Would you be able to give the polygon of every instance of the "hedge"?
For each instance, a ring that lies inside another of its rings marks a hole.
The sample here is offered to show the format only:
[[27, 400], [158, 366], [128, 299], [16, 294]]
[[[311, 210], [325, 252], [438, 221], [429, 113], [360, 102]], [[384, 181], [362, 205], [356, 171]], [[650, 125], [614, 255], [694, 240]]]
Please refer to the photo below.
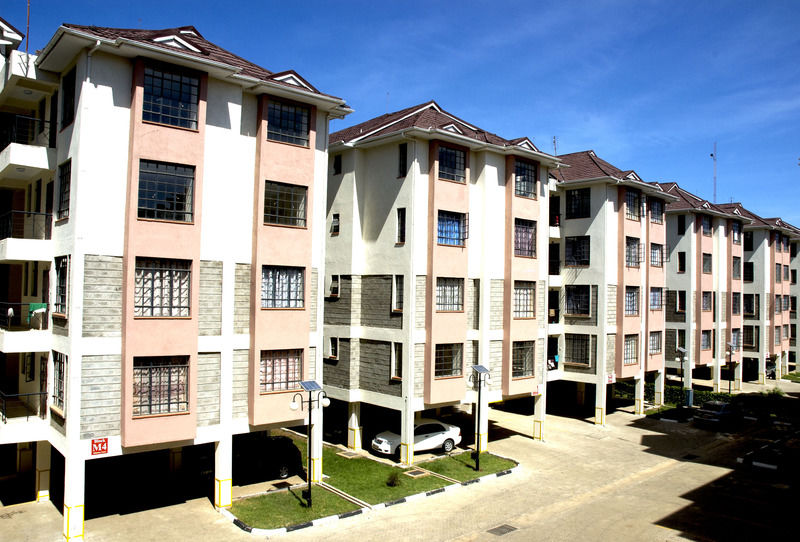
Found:
[[[731, 402], [734, 396], [727, 393], [702, 390], [694, 390], [693, 399], [693, 404], [697, 406], [701, 405], [705, 402], [715, 400], [726, 402]], [[615, 397], [632, 400], [634, 399], [635, 389], [635, 383], [631, 381], [621, 381], [614, 384], [614, 391]], [[685, 400], [685, 390], [679, 386], [665, 386], [665, 392], [664, 403], [669, 404], [682, 404]], [[654, 402], [655, 398], [655, 387], [654, 383], [646, 382], [644, 391], [645, 401]]]

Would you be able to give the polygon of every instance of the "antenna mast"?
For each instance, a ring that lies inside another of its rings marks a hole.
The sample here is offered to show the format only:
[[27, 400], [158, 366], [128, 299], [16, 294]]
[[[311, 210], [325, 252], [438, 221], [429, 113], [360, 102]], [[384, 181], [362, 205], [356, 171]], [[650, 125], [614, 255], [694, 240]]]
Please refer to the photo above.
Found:
[[27, 8], [26, 29], [25, 46], [25, 50], [26, 56], [28, 53], [28, 46], [30, 39], [30, 0], [27, 0]]
[[555, 136], [553, 136], [553, 142], [554, 156], [557, 156], [557, 137]]
[[713, 202], [716, 203], [717, 201], [717, 157], [716, 142], [714, 142], [713, 152], [710, 155], [711, 158], [712, 156], [714, 169], [713, 170]]

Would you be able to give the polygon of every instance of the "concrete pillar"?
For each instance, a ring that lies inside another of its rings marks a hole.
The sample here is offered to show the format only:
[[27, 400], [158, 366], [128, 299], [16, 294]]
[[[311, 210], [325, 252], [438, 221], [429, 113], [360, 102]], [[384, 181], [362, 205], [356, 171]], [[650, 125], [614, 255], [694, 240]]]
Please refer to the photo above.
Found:
[[[688, 356], [684, 356], [683, 365], [682, 369], [683, 373], [683, 386], [684, 390], [693, 390], [693, 370], [692, 372], [691, 363]], [[681, 404], [688, 406], [692, 406], [693, 402], [693, 391], [691, 392], [690, 397], [686, 397], [686, 391], [681, 398]]]
[[734, 372], [734, 380], [733, 387], [734, 391], [742, 391], [743, 368], [744, 364], [743, 358], [735, 367]]
[[215, 443], [214, 498], [214, 503], [217, 508], [229, 508], [232, 504], [232, 435], [225, 435], [219, 441]]
[[782, 376], [783, 354], [779, 353], [776, 359], [775, 364], [775, 376], [776, 382], [781, 380]]
[[36, 444], [36, 502], [46, 502], [50, 500], [50, 474], [51, 452], [51, 444], [47, 441], [38, 441]]
[[534, 397], [534, 409], [533, 432], [533, 436], [534, 440], [544, 441], [544, 427], [546, 416], [546, 385], [540, 385], [540, 393]]
[[576, 385], [576, 404], [579, 406], [583, 406], [585, 403], [585, 388], [586, 384], [582, 382], [578, 382]]
[[665, 384], [666, 378], [665, 373], [665, 369], [656, 372], [654, 387], [654, 402], [656, 406], [663, 406], [665, 397]]
[[67, 454], [65, 461], [64, 500], [63, 509], [63, 538], [68, 541], [83, 540], [84, 534], [84, 502], [85, 480], [85, 461], [76, 454]]
[[414, 461], [414, 425], [415, 413], [407, 407], [401, 413], [401, 433], [400, 456], [401, 463], [405, 465], [412, 465]]
[[758, 358], [758, 383], [762, 385], [766, 383], [766, 365], [767, 361], [766, 359], [767, 355], [763, 355]]
[[635, 415], [644, 415], [645, 380], [643, 372], [638, 378], [635, 378], [635, 386], [634, 399], [635, 407], [634, 411]]
[[488, 451], [488, 420], [489, 416], [488, 397], [488, 393], [487, 386], [483, 383], [484, 388], [481, 394], [480, 403], [475, 405], [476, 409], [475, 446], [475, 450], [480, 453]]
[[312, 483], [316, 483], [322, 480], [323, 465], [322, 464], [322, 439], [323, 435], [322, 418], [322, 406], [318, 402], [309, 413], [309, 423], [311, 423], [311, 441], [310, 474]]
[[785, 374], [784, 375], [789, 373], [789, 361], [788, 352], [783, 352], [782, 355], [782, 374]]
[[358, 452], [362, 449], [362, 428], [360, 424], [360, 402], [353, 402], [348, 404], [347, 447]]
[[[721, 373], [722, 359], [716, 358], [711, 368], [712, 372], [713, 392], [720, 392], [721, 386]], [[727, 368], [730, 369], [730, 367]]]
[[606, 406], [607, 386], [605, 383], [598, 383], [596, 386], [595, 417], [595, 425], [605, 425]]

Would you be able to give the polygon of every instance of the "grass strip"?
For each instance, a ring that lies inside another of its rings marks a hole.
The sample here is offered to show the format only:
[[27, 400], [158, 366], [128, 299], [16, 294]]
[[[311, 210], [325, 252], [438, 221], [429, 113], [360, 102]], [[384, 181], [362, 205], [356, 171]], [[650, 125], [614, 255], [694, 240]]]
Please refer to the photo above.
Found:
[[481, 471], [475, 471], [475, 462], [472, 458], [470, 452], [465, 452], [460, 454], [437, 459], [420, 464], [421, 467], [436, 473], [464, 482], [515, 467], [516, 463], [508, 459], [502, 458], [489, 453], [485, 453], [481, 454], [480, 461]]
[[235, 501], [231, 509], [231, 513], [244, 523], [255, 528], [272, 529], [304, 523], [327, 516], [349, 512], [358, 509], [358, 506], [320, 487], [312, 488], [313, 508], [308, 508], [299, 488], [295, 490], [281, 491]]

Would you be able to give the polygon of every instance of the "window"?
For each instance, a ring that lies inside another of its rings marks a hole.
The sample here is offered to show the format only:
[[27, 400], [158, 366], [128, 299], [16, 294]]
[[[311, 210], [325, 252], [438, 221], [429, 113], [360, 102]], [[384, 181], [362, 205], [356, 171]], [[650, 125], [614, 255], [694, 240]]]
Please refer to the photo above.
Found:
[[785, 265], [783, 267], [783, 280], [785, 281], [789, 281], [790, 279], [790, 270], [789, 266]]
[[711, 330], [702, 330], [701, 333], [701, 350], [710, 350], [712, 346], [712, 335]]
[[651, 223], [661, 224], [663, 223], [664, 215], [664, 201], [657, 199], [650, 199]]
[[566, 197], [566, 219], [588, 218], [590, 215], [590, 200], [591, 188], [582, 188], [584, 189], [571, 190], [567, 190]]
[[745, 262], [743, 269], [743, 282], [754, 282], [754, 262]]
[[531, 257], [536, 257], [536, 222], [519, 218], [515, 218], [515, 242], [514, 253], [516, 256]]
[[639, 314], [639, 287], [631, 286], [626, 286], [625, 293], [625, 316], [634, 316]]
[[785, 252], [789, 252], [789, 240], [788, 236], [783, 236], [783, 251]]
[[407, 150], [408, 146], [407, 143], [402, 143], [398, 145], [398, 177], [406, 177], [408, 169], [407, 162]]
[[463, 311], [463, 292], [464, 278], [450, 278], [438, 277], [436, 289], [436, 311]]
[[743, 251], [753, 251], [753, 246], [754, 242], [753, 237], [753, 231], [744, 231], [744, 242]]
[[403, 308], [404, 284], [404, 275], [395, 275], [393, 283], [394, 287], [393, 289], [392, 310], [398, 312], [402, 312]]
[[640, 246], [638, 238], [630, 237], [626, 237], [626, 267], [639, 267], [640, 259]]
[[739, 350], [741, 347], [741, 331], [738, 327], [731, 330], [731, 342], [736, 350]]
[[308, 107], [294, 104], [270, 100], [268, 108], [268, 127], [267, 140], [288, 143], [307, 147], [309, 143], [309, 123], [310, 111]]
[[303, 373], [303, 349], [291, 349], [289, 350], [269, 350], [261, 351], [260, 370], [260, 393], [298, 389]]
[[72, 123], [74, 119], [75, 113], [76, 83], [76, 70], [74, 67], [62, 78], [62, 112], [61, 125], [62, 129]]
[[626, 192], [626, 217], [627, 219], [639, 221], [641, 213], [641, 195], [639, 191], [627, 189]]
[[565, 362], [568, 363], [588, 365], [591, 363], [590, 350], [590, 336], [579, 334], [565, 334]]
[[59, 198], [57, 214], [56, 218], [59, 220], [69, 218], [71, 178], [71, 161], [68, 160], [59, 166], [58, 170], [59, 192]]
[[790, 254], [791, 258], [795, 258], [797, 256], [798, 252], [798, 243], [796, 242], [792, 242], [790, 248]]
[[512, 378], [530, 377], [534, 375], [534, 361], [535, 341], [514, 341], [512, 347]]
[[590, 285], [565, 285], [565, 314], [573, 316], [590, 316]]
[[531, 281], [514, 281], [514, 318], [535, 318], [535, 305], [536, 283]]
[[781, 283], [782, 276], [781, 272], [782, 268], [781, 264], [775, 264], [775, 282], [777, 283]]
[[396, 244], [404, 244], [406, 239], [406, 208], [397, 208], [397, 223], [396, 227], [397, 229]]
[[144, 78], [143, 120], [153, 122], [190, 129], [198, 129], [199, 78], [195, 73], [172, 66], [145, 66]]
[[464, 246], [467, 238], [468, 240], [468, 215], [463, 213], [458, 213], [438, 210], [438, 244], [452, 246]]
[[685, 273], [686, 271], [686, 252], [680, 251], [682, 252], [678, 252], [678, 268], [677, 272], [680, 273]]
[[64, 413], [66, 403], [65, 399], [66, 385], [66, 377], [68, 356], [59, 352], [53, 351], [53, 405]]
[[638, 363], [638, 343], [639, 335], [625, 335], [624, 340], [624, 365], [633, 365]]
[[193, 218], [193, 193], [195, 170], [193, 166], [146, 160], [140, 160], [138, 195], [138, 217], [144, 219], [152, 219], [191, 222]]
[[742, 233], [741, 224], [738, 222], [733, 222], [731, 227], [732, 239], [732, 244], [741, 244], [742, 240]]
[[68, 311], [69, 268], [69, 256], [55, 257], [56, 288], [55, 297], [54, 312], [61, 315], [66, 315]]
[[743, 306], [744, 316], [757, 316], [757, 309], [756, 294], [743, 294]]
[[708, 274], [712, 273], [712, 255], [708, 253], [702, 253], [702, 271], [704, 274]]
[[789, 295], [784, 295], [783, 297], [782, 310], [784, 311], [788, 311], [790, 307], [790, 299]]
[[537, 166], [533, 163], [515, 160], [515, 195], [530, 198], [536, 198], [537, 178]]
[[678, 290], [676, 298], [676, 312], [685, 312], [686, 308], [686, 291], [682, 290]]
[[342, 172], [342, 156], [341, 154], [337, 154], [333, 156], [333, 175], [340, 175]]
[[679, 329], [677, 334], [676, 341], [676, 346], [678, 347], [685, 348], [686, 346], [686, 333], [685, 329]]
[[133, 416], [143, 416], [181, 412], [187, 412], [189, 408], [189, 389], [188, 385], [189, 361], [189, 356], [163, 356], [159, 357], [134, 357], [133, 376]]
[[731, 271], [732, 279], [737, 280], [741, 279], [741, 258], [734, 256], [732, 258]]
[[306, 209], [307, 187], [303, 186], [266, 181], [265, 188], [264, 223], [305, 227], [306, 223]]
[[466, 160], [466, 155], [465, 151], [444, 146], [440, 146], [438, 155], [439, 161], [439, 178], [458, 182], [462, 183], [466, 183], [466, 170], [465, 166]]
[[712, 292], [708, 291], [702, 291], [702, 311], [712, 311]]
[[793, 285], [797, 283], [797, 271], [795, 270], [791, 270], [790, 273], [790, 283]]
[[329, 297], [338, 297], [340, 290], [340, 275], [332, 275], [330, 284], [329, 293]]
[[781, 296], [776, 294], [775, 298], [774, 307], [774, 313], [776, 314], [780, 314], [781, 310]]
[[781, 341], [781, 326], [775, 326], [774, 339], [774, 344], [776, 345], [780, 345]]
[[298, 267], [270, 266], [264, 265], [262, 269], [261, 302], [261, 308], [304, 308], [304, 268]]
[[757, 347], [758, 340], [759, 336], [759, 327], [755, 326], [743, 326], [742, 331], [742, 336], [743, 346], [752, 348]]
[[732, 306], [731, 311], [733, 315], [737, 315], [741, 314], [741, 293], [735, 291], [732, 295], [731, 302]]
[[663, 267], [663, 245], [654, 243], [651, 243], [650, 257], [651, 261], [651, 265], [655, 267]]
[[663, 306], [663, 289], [660, 287], [650, 287], [650, 310], [662, 310]]
[[329, 340], [329, 359], [338, 359], [339, 343], [338, 337], [331, 337]]
[[135, 267], [134, 316], [141, 317], [190, 317], [191, 281], [191, 261], [184, 260], [144, 258], [137, 257]]
[[661, 330], [656, 332], [650, 332], [649, 337], [649, 354], [657, 354], [661, 353], [662, 349], [662, 334]]
[[590, 236], [579, 236], [577, 237], [566, 237], [565, 242], [565, 265], [569, 267], [572, 266], [590, 266]]
[[796, 324], [790, 324], [790, 333], [789, 338], [792, 339], [796, 339], [797, 335], [797, 328]]
[[791, 296], [790, 299], [790, 310], [794, 313], [797, 309], [797, 296]]
[[712, 225], [711, 218], [706, 215], [702, 215], [701, 219], [702, 221], [702, 234], [705, 236], [712, 236]]
[[435, 347], [435, 377], [439, 378], [441, 377], [462, 376], [462, 355], [463, 345], [460, 343], [453, 343], [451, 344], [437, 344]]
[[390, 372], [390, 378], [397, 380], [402, 379], [402, 362], [403, 358], [402, 353], [402, 343], [398, 342], [393, 342], [392, 354]]
[[677, 235], [681, 235], [685, 234], [686, 226], [686, 215], [680, 215], [676, 218], [678, 218], [677, 223]]
[[779, 233], [775, 233], [773, 237], [773, 244], [775, 247], [775, 251], [777, 252], [781, 252], [782, 250], [781, 240], [781, 236]]
[[331, 226], [331, 235], [339, 235], [340, 231], [340, 217], [339, 213], [335, 213], [332, 215]]

